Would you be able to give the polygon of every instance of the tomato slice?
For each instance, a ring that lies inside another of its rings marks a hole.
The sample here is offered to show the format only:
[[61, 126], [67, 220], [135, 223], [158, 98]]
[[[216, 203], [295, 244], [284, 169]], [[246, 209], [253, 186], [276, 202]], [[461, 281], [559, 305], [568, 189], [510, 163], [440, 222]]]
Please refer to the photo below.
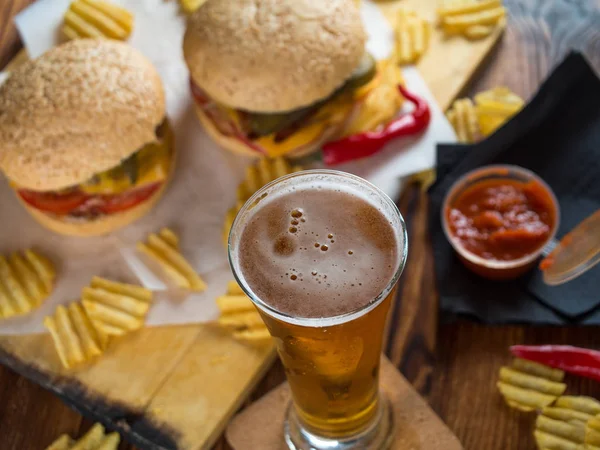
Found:
[[101, 201], [98, 205], [98, 210], [105, 214], [109, 214], [124, 211], [136, 206], [149, 198], [158, 190], [162, 183], [159, 182], [137, 189], [129, 191], [116, 195], [104, 195], [95, 197]]
[[25, 190], [18, 190], [18, 195], [29, 205], [39, 210], [60, 215], [67, 214], [84, 203], [89, 198], [88, 195], [78, 190], [74, 190], [66, 193], [40, 192]]

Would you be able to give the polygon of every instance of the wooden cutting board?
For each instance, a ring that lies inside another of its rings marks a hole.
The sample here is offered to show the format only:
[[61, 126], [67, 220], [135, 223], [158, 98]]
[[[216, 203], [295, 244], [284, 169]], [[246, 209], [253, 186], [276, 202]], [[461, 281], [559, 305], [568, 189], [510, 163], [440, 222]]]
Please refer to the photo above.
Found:
[[[246, 396], [269, 367], [275, 356], [274, 348], [270, 343], [246, 344], [233, 340], [228, 333], [213, 325], [204, 325], [149, 328], [127, 337], [112, 348], [92, 366], [68, 373], [61, 368], [49, 335], [13, 336], [0, 336], [0, 362], [56, 393], [67, 403], [92, 418], [122, 432], [126, 439], [145, 449], [191, 450], [208, 449], [221, 433]], [[468, 81], [500, 36], [500, 32], [474, 44], [457, 37], [447, 41], [434, 33], [429, 50], [418, 66], [442, 108], [446, 108]], [[385, 15], [393, 20], [395, 11], [400, 5], [414, 9], [433, 21], [435, 13], [436, 0], [391, 0], [380, 3]], [[21, 52], [8, 69], [25, 60], [26, 54]]]
[[[417, 64], [419, 70], [442, 110], [446, 111], [454, 100], [462, 91], [498, 41], [504, 31], [505, 25], [497, 27], [495, 31], [485, 39], [474, 41], [470, 41], [461, 36], [454, 36], [446, 38], [440, 30], [434, 27], [430, 42], [430, 47]], [[396, 22], [396, 12], [400, 7], [415, 11], [422, 17], [434, 24], [436, 23], [436, 10], [441, 0], [378, 0], [378, 5], [393, 26]]]

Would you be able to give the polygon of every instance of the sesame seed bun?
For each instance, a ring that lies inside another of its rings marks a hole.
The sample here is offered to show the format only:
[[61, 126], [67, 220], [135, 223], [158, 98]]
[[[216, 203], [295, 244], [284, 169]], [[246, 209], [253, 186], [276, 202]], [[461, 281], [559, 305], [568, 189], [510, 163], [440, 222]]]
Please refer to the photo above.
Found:
[[89, 219], [55, 215], [41, 211], [29, 205], [16, 193], [16, 197], [33, 218], [43, 226], [57, 233], [72, 236], [84, 237], [104, 235], [126, 226], [132, 223], [145, 215], [158, 203], [172, 178], [175, 169], [176, 153], [176, 147], [174, 143], [174, 136], [171, 128], [167, 122], [165, 129], [165, 143], [171, 151], [171, 157], [168, 176], [157, 191], [141, 203], [124, 211]]
[[184, 56], [194, 82], [218, 102], [233, 108], [257, 112], [283, 112], [310, 105], [330, 95], [347, 80], [358, 65], [365, 49], [366, 37], [358, 10], [352, 0], [209, 0], [190, 17], [183, 44]]
[[150, 62], [138, 51], [119, 41], [84, 39], [71, 41], [52, 49], [38, 58], [24, 64], [14, 71], [0, 89], [0, 167], [11, 181], [20, 187], [40, 191], [56, 190], [82, 183], [97, 173], [110, 169], [151, 141], [155, 140], [155, 128], [165, 117], [165, 97], [160, 77]]

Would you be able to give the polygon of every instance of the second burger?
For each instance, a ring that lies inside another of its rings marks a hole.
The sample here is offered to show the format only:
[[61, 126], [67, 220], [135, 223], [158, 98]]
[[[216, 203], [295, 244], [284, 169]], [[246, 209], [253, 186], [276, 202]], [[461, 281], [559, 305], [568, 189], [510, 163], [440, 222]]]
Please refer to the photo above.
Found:
[[230, 150], [251, 155], [301, 157], [319, 149], [324, 143], [341, 137], [377, 77], [377, 63], [365, 50], [366, 37], [358, 10], [351, 0], [316, 1], [312, 0], [208, 0], [189, 20], [183, 43], [184, 56], [190, 71], [192, 89], [197, 115], [211, 137], [222, 146]]
[[33, 217], [43, 225], [58, 233], [82, 236], [105, 234], [130, 223], [146, 214], [162, 195], [173, 168], [174, 150], [172, 133], [165, 115], [165, 96], [159, 75], [153, 66], [141, 53], [125, 44], [109, 40], [82, 39], [72, 41], [57, 47], [16, 69], [0, 89], [0, 167], [8, 178], [20, 201]]

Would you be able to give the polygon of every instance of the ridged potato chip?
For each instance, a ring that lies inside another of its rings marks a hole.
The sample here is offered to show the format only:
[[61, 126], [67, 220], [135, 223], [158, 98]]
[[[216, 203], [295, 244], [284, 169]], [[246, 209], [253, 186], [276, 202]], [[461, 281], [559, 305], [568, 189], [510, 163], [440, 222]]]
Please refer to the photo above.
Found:
[[245, 180], [237, 187], [237, 200], [236, 205], [227, 212], [225, 219], [223, 231], [223, 239], [225, 247], [227, 247], [229, 234], [233, 223], [237, 214], [247, 200], [258, 190], [268, 183], [282, 176], [297, 172], [304, 169], [300, 166], [292, 166], [282, 157], [277, 157], [273, 158], [262, 158], [255, 164], [247, 167]]
[[69, 436], [65, 434], [63, 434], [51, 444], [49, 445], [51, 446], [46, 447], [46, 450], [70, 450], [72, 447], [75, 441]]
[[103, 353], [105, 341], [99, 335], [97, 331], [84, 308], [77, 302], [73, 302], [67, 307], [61, 305], [57, 307], [53, 316], [48, 316], [44, 318], [44, 324], [50, 333], [61, 362], [65, 368], [69, 369], [73, 367], [89, 361]]
[[271, 337], [261, 317], [253, 303], [245, 294], [239, 285], [234, 281], [229, 281], [226, 294], [217, 298], [216, 302], [221, 314], [217, 322], [221, 326], [232, 329], [234, 338], [247, 341], [259, 341]]
[[560, 444], [567, 447], [573, 445], [576, 447], [583, 444], [585, 440], [585, 430], [586, 424], [578, 421], [567, 422], [550, 418], [543, 415], [539, 415], [536, 420], [536, 432], [535, 436], [539, 449], [554, 448], [550, 442], [555, 442], [566, 441]]
[[437, 9], [437, 13], [440, 25], [446, 35], [461, 34], [471, 40], [482, 39], [492, 34], [498, 26], [505, 27], [505, 22], [506, 10], [502, 5], [501, 0], [466, 0], [462, 1], [445, 2]]
[[125, 41], [131, 34], [133, 27], [134, 18], [133, 14], [124, 8], [110, 3], [103, 0], [75, 0], [71, 4], [64, 16], [64, 21], [62, 32], [65, 38], [69, 40], [81, 38], [107, 38]]
[[491, 25], [473, 25], [465, 29], [464, 34], [468, 39], [473, 40], [483, 39], [493, 33], [495, 27]]
[[94, 277], [90, 287], [83, 288], [82, 295], [82, 304], [94, 327], [101, 333], [107, 336], [119, 336], [138, 329], [142, 327], [147, 313], [151, 305], [152, 297], [152, 292], [142, 287], [106, 280], [99, 277]]
[[396, 58], [398, 64], [403, 65], [414, 64], [421, 58], [428, 48], [431, 34], [431, 25], [428, 21], [417, 15], [416, 12], [402, 8], [398, 10], [397, 22], [395, 31], [396, 33]]
[[443, 1], [441, 5], [437, 10], [437, 13], [440, 18], [451, 16], [474, 13], [486, 10], [487, 9], [503, 6], [501, 0], [451, 0], [449, 1]]
[[516, 409], [527, 412], [539, 410], [552, 404], [566, 389], [566, 385], [561, 382], [564, 373], [533, 362], [516, 359], [513, 363], [511, 367], [501, 367], [499, 375], [500, 381], [496, 384], [508, 405]]
[[561, 408], [566, 408], [586, 413], [592, 415], [592, 416], [600, 414], [600, 402], [592, 397], [578, 396], [562, 396], [558, 398], [554, 406]]
[[346, 128], [345, 135], [351, 135], [368, 131], [372, 131], [390, 122], [398, 113], [402, 105], [404, 100], [398, 89], [398, 85], [405, 83], [399, 66], [394, 58], [377, 61], [377, 77], [367, 86], [371, 86], [365, 96], [361, 106], [356, 114]]
[[245, 294], [234, 295], [228, 294], [230, 295], [219, 296], [216, 300], [217, 305], [222, 315], [223, 314], [239, 313], [242, 312], [255, 311], [255, 308], [252, 302]]
[[233, 338], [244, 341], [260, 341], [268, 339], [271, 337], [270, 333], [266, 327], [257, 327], [248, 329], [238, 330], [233, 333]]
[[107, 434], [106, 435], [104, 427], [100, 424], [96, 423], [82, 438], [76, 441], [66, 434], [61, 436], [45, 450], [117, 450], [120, 440], [119, 434], [115, 432]]
[[468, 98], [456, 100], [446, 114], [448, 120], [456, 131], [459, 142], [464, 143], [473, 143], [478, 141], [482, 138], [491, 134], [514, 115], [521, 110], [525, 102], [518, 96], [505, 87], [496, 87], [476, 94], [474, 103]]
[[537, 418], [534, 436], [539, 449], [574, 450], [593, 450], [594, 442], [596, 437], [594, 428], [596, 424], [594, 415], [600, 408], [600, 402], [590, 397], [560, 396], [552, 407], [546, 407], [542, 409], [542, 414]]
[[169, 279], [173, 281], [178, 287], [198, 292], [204, 291], [207, 288], [205, 283], [179, 251], [179, 240], [173, 231], [164, 227], [158, 234], [152, 233], [148, 236], [146, 243], [140, 241], [137, 245], [137, 249], [159, 265]]
[[478, 121], [481, 131], [484, 136], [488, 136], [524, 107], [524, 101], [518, 96], [505, 87], [497, 87], [486, 91], [478, 93], [475, 97], [475, 101]]
[[587, 448], [586, 450], [597, 450], [600, 446], [600, 414], [588, 420], [586, 427], [585, 441]]
[[55, 277], [55, 271], [49, 260], [32, 250], [27, 250], [22, 254], [14, 253], [7, 258], [0, 254], [0, 319], [26, 314], [40, 306], [43, 301], [51, 294]]
[[471, 100], [467, 98], [455, 100], [451, 108], [446, 114], [446, 116], [452, 125], [456, 132], [458, 141], [462, 143], [474, 143], [481, 139], [481, 134], [474, 104]]

